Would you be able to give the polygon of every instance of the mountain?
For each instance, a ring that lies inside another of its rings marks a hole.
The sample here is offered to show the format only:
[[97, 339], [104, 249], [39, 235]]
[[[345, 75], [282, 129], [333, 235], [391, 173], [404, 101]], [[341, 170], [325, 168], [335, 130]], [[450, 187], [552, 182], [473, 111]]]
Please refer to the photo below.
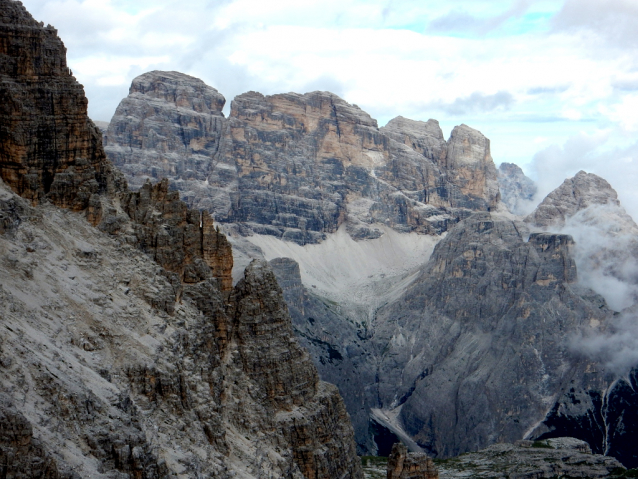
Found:
[[524, 174], [520, 167], [512, 163], [503, 162], [499, 167], [498, 172], [498, 182], [502, 201], [512, 213], [520, 215], [529, 212], [529, 208], [534, 205], [534, 199], [537, 192], [537, 188], [534, 182]]
[[381, 129], [367, 113], [328, 92], [264, 96], [253, 91], [240, 95], [233, 100], [229, 119], [222, 119], [220, 112], [223, 99], [216, 95], [218, 110], [197, 106], [211, 103], [207, 95], [219, 94], [199, 80], [179, 73], [154, 71], [134, 79], [129, 97], [122, 101], [109, 125], [104, 148], [115, 164], [130, 172], [131, 179], [165, 175], [190, 205], [208, 208], [217, 220], [226, 223], [240, 223], [246, 231], [274, 236], [302, 244], [320, 242], [344, 224], [353, 238], [372, 239], [384, 234], [377, 225], [387, 225], [400, 232], [440, 233], [475, 210], [487, 210], [496, 206], [499, 195], [495, 168], [490, 156], [489, 141], [480, 133], [464, 125], [456, 128], [446, 143], [437, 122], [423, 123], [397, 118]]
[[0, 166], [0, 459], [2, 477], [39, 478], [283, 477], [292, 478], [362, 477], [349, 418], [337, 388], [320, 380], [308, 353], [296, 342], [284, 298], [271, 269], [264, 261], [253, 261], [233, 286], [231, 246], [207, 213], [188, 208], [166, 182], [144, 183], [136, 192], [128, 191], [124, 178], [105, 157], [100, 135], [87, 115], [84, 93], [66, 66], [65, 49], [55, 30], [35, 21], [19, 1], [0, 0], [1, 105]]
[[[169, 174], [168, 182], [193, 205], [207, 205], [234, 247], [234, 281], [239, 281], [241, 268], [255, 258], [269, 260], [283, 291], [299, 341], [308, 349], [321, 376], [338, 385], [353, 423], [359, 452], [387, 455], [395, 441], [403, 441], [410, 450], [445, 458], [500, 442], [572, 436], [587, 441], [595, 453], [612, 455], [628, 466], [638, 465], [635, 443], [636, 370], [591, 353], [593, 340], [624, 332], [618, 319], [621, 308], [630, 314], [633, 297], [613, 298], [608, 289], [597, 287], [591, 273], [596, 258], [604, 276], [626, 286], [633, 270], [611, 267], [616, 249], [604, 245], [631, 236], [633, 221], [620, 209], [614, 192], [603, 180], [580, 175], [566, 181], [571, 192], [556, 191], [528, 217], [515, 217], [503, 205], [488, 139], [465, 124], [455, 128], [446, 142], [436, 121], [421, 122], [398, 117], [380, 129], [367, 113], [328, 92], [264, 96], [252, 91], [233, 99], [229, 119], [221, 118], [220, 134], [210, 144], [218, 145], [201, 172]], [[116, 158], [126, 145], [117, 132], [138, 130], [146, 119], [116, 113], [107, 130], [106, 152], [121, 164], [129, 160]], [[532, 194], [533, 187], [518, 168], [505, 166], [501, 171], [501, 191], [517, 205]], [[167, 100], [165, 117], [153, 116], [154, 132], [177, 131], [176, 125], [193, 113], [180, 113], [182, 107]], [[617, 228], [611, 241], [600, 236], [589, 244], [579, 233], [587, 225], [606, 230], [611, 210]], [[165, 154], [152, 147], [148, 157], [170, 166], [171, 148]], [[143, 78], [190, 78], [176, 73], [149, 72]], [[134, 146], [130, 157], [145, 157], [145, 146]], [[209, 193], [191, 195], [202, 183]], [[196, 155], [196, 149], [184, 146], [185, 155]], [[628, 248], [627, 262], [637, 256]]]

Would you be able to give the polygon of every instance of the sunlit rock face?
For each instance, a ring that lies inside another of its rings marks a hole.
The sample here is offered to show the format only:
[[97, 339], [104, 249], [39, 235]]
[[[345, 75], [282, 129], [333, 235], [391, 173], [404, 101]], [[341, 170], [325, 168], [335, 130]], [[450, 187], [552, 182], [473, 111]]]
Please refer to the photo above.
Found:
[[0, 91], [0, 176], [15, 192], [37, 204], [47, 199], [59, 206], [77, 211], [88, 209], [92, 195], [123, 187], [125, 183], [113, 170], [103, 151], [101, 135], [87, 115], [87, 102], [83, 88], [73, 76], [66, 63], [66, 50], [55, 29], [35, 21], [19, 1], [2, 0], [0, 22], [0, 80], [2, 84]]
[[489, 141], [479, 132], [463, 125], [454, 129], [449, 141], [445, 141], [437, 121], [419, 122], [398, 117], [382, 128], [366, 112], [329, 92], [291, 93], [267, 96], [251, 91], [233, 99], [230, 116], [226, 121], [220, 113], [223, 97], [215, 104], [212, 100], [219, 93], [196, 79], [173, 72], [150, 72], [134, 79], [129, 96], [120, 104], [107, 132], [106, 151], [117, 166], [121, 166], [133, 184], [147, 177], [166, 176], [190, 205], [209, 209], [220, 222], [242, 224], [246, 231], [273, 235], [301, 244], [320, 242], [345, 223], [354, 239], [378, 238], [383, 232], [378, 225], [387, 225], [399, 231], [439, 234], [474, 210], [488, 210], [495, 207], [499, 198], [495, 167], [490, 154]]
[[[619, 406], [615, 416], [627, 418], [605, 432], [593, 436], [585, 418], [613, 419], [596, 400], [614, 390], [613, 401], [635, 404], [623, 391], [631, 389], [633, 379], [622, 379], [572, 347], [579, 331], [590, 328], [596, 335], [610, 328], [614, 306], [593, 290], [576, 268], [581, 249], [571, 232], [532, 221], [517, 221], [499, 205], [502, 191], [515, 213], [533, 194], [533, 186], [514, 165], [502, 169], [500, 188], [487, 137], [465, 125], [456, 127], [446, 142], [437, 121], [420, 122], [397, 116], [381, 129], [367, 113], [328, 92], [264, 96], [250, 91], [232, 100], [229, 118], [223, 120], [211, 166], [197, 181], [169, 173], [169, 181], [190, 204], [207, 207], [227, 230], [243, 265], [253, 256], [270, 260], [289, 307], [295, 332], [312, 357], [322, 377], [336, 383], [342, 393], [354, 425], [359, 452], [388, 454], [398, 438], [414, 449], [445, 457], [503, 441], [568, 434], [589, 440], [593, 450], [628, 456], [620, 439], [623, 429], [634, 430], [629, 406]], [[593, 210], [559, 206], [560, 200], [539, 216], [566, 222]], [[608, 198], [577, 204], [598, 206], [617, 205]], [[140, 119], [121, 118], [122, 131]], [[208, 192], [193, 196], [195, 184]], [[570, 410], [568, 422], [561, 422], [563, 410]], [[171, 112], [163, 121], [176, 126]], [[605, 186], [592, 180], [590, 190]]]

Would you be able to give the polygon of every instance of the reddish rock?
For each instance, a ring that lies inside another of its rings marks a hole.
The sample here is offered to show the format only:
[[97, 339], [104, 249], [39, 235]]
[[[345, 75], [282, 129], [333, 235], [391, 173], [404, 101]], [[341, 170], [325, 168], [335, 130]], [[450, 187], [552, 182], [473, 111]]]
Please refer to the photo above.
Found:
[[[55, 29], [34, 20], [19, 1], [0, 0], [0, 80], [2, 84], [0, 91], [0, 176], [15, 192], [37, 204], [48, 198], [58, 206], [78, 211], [86, 209], [93, 194], [125, 188], [125, 181], [106, 159], [102, 146], [101, 135], [87, 115], [87, 101], [83, 88], [73, 76], [66, 63], [66, 50]], [[90, 218], [95, 224], [100, 219], [101, 211], [92, 211]]]
[[439, 476], [438, 471], [431, 458], [422, 453], [415, 453], [409, 452], [406, 446], [400, 443], [393, 444], [392, 451], [388, 459], [387, 472], [387, 479], [438, 479]]

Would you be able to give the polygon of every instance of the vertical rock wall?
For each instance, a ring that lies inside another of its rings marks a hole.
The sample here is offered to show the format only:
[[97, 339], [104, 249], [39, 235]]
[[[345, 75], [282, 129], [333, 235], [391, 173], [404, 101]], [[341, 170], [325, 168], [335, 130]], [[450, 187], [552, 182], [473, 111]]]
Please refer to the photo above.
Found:
[[77, 211], [88, 208], [91, 195], [124, 186], [125, 181], [112, 171], [110, 163], [106, 159], [102, 146], [101, 135], [87, 115], [87, 100], [82, 86], [75, 80], [66, 64], [66, 50], [55, 29], [36, 22], [20, 3], [12, 0], [1, 0], [0, 5], [0, 80], [2, 87], [0, 91], [0, 176], [15, 192], [37, 204], [47, 199], [59, 206]]

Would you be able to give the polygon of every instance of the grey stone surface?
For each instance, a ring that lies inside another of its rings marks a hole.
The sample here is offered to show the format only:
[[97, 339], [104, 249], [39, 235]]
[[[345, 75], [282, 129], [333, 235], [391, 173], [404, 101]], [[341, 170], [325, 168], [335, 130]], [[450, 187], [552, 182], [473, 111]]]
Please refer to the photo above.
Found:
[[619, 205], [617, 194], [608, 182], [599, 176], [580, 170], [573, 178], [568, 178], [557, 188], [548, 195], [531, 214], [526, 217], [525, 221], [539, 227], [559, 227], [564, 226], [566, 219], [573, 216], [578, 212], [592, 205]]
[[498, 181], [501, 194], [501, 199], [503, 202], [512, 213], [519, 215], [527, 214], [533, 205], [533, 199], [537, 192], [537, 188], [534, 182], [524, 174], [521, 168], [515, 164], [504, 162], [499, 166], [498, 173]]
[[21, 204], [22, 222], [11, 234], [0, 235], [0, 316], [3, 320], [0, 335], [0, 387], [23, 416], [16, 416], [10, 407], [0, 406], [0, 430], [18, 420], [32, 430], [41, 450], [13, 453], [16, 446], [28, 446], [26, 438], [7, 452], [12, 469], [36, 456], [50, 462], [54, 475], [74, 470], [82, 477], [194, 477], [209, 473], [219, 478], [241, 473], [245, 477], [362, 477], [346, 409], [335, 387], [320, 381], [306, 351], [295, 340], [285, 303], [272, 273], [265, 263], [253, 263], [226, 300], [217, 282], [210, 279], [182, 286], [181, 302], [175, 303], [175, 287], [166, 271], [122, 237], [107, 235], [90, 226], [82, 216], [50, 206], [31, 208], [0, 185], [0, 196]]
[[[134, 186], [154, 168], [152, 176], [165, 175], [190, 205], [211, 210], [216, 220], [226, 223], [241, 223], [248, 231], [272, 235], [301, 244], [320, 242], [345, 223], [354, 239], [371, 239], [382, 235], [379, 224], [388, 225], [399, 231], [439, 234], [474, 210], [487, 210], [495, 207], [499, 198], [495, 168], [490, 154], [489, 141], [479, 132], [463, 125], [454, 129], [447, 144], [436, 121], [424, 123], [398, 117], [381, 130], [374, 119], [357, 107], [328, 92], [294, 93], [266, 96], [253, 91], [240, 95], [232, 101], [230, 117], [226, 120], [213, 112], [212, 128], [202, 123], [199, 134], [210, 148], [197, 154], [183, 135], [184, 118], [190, 121], [189, 128], [196, 128], [201, 112], [187, 112], [189, 107], [162, 99], [159, 107], [155, 88], [138, 88], [139, 83], [159, 84], [170, 90], [192, 84], [188, 98], [200, 99], [204, 86], [199, 80], [172, 72], [150, 72], [134, 80], [129, 97], [124, 99], [109, 126], [105, 149], [115, 164], [122, 167]], [[173, 139], [156, 142], [158, 136]], [[184, 154], [191, 158], [184, 167]]]
[[224, 97], [213, 88], [206, 85], [199, 79], [177, 72], [164, 72], [154, 71], [138, 76], [133, 80], [128, 97], [122, 100], [109, 124], [105, 134], [105, 150], [109, 158], [127, 177], [131, 188], [138, 189], [149, 179], [156, 181], [165, 177], [171, 178], [173, 186], [182, 190], [182, 197], [193, 207], [200, 209], [212, 209], [211, 198], [215, 197], [215, 189], [211, 188], [206, 180], [216, 168], [216, 155], [219, 149], [224, 119], [221, 111], [225, 102]]
[[589, 478], [609, 478], [616, 477], [620, 470], [624, 469], [616, 459], [584, 452], [570, 446], [574, 442], [574, 438], [560, 438], [545, 442], [536, 443], [536, 447], [522, 447], [509, 444], [496, 444], [480, 451], [467, 454], [438, 463], [441, 479], [458, 479], [471, 477], [480, 478], [502, 478], [521, 479], [534, 477], [539, 479], [560, 477]]

